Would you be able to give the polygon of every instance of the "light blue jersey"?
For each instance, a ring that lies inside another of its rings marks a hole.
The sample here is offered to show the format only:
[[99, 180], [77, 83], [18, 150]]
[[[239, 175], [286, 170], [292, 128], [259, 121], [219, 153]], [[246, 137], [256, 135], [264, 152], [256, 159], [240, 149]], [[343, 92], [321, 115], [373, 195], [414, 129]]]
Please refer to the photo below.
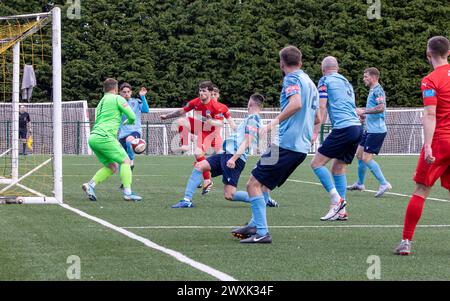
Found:
[[[383, 112], [375, 114], [366, 114], [366, 122], [365, 126], [368, 133], [383, 133], [387, 132], [387, 128], [385, 122], [385, 118], [386, 106], [385, 104], [385, 108]], [[372, 108], [382, 103], [386, 104], [386, 99], [385, 93], [383, 89], [379, 83], [371, 89], [370, 90], [367, 100], [366, 108]]]
[[252, 146], [257, 144], [258, 138], [258, 133], [261, 126], [261, 117], [257, 114], [251, 114], [240, 124], [236, 131], [232, 134], [224, 141], [223, 148], [226, 154], [235, 154], [244, 140], [246, 135], [250, 135], [255, 138], [250, 146], [246, 149], [245, 153], [239, 157], [245, 162], [246, 162], [249, 151]]
[[141, 99], [131, 98], [127, 101], [136, 116], [136, 120], [134, 124], [130, 125], [123, 125], [123, 123], [126, 119], [124, 114], [122, 118], [122, 123], [119, 130], [119, 134], [118, 138], [121, 139], [126, 137], [130, 135], [134, 132], [138, 132], [142, 136], [141, 113], [149, 113], [149, 107], [145, 96], [142, 96]]
[[323, 99], [327, 98], [327, 109], [332, 125], [332, 129], [340, 129], [361, 124], [358, 116], [356, 112], [355, 97], [353, 88], [349, 81], [343, 76], [337, 73], [332, 73], [322, 77], [319, 82], [318, 87], [320, 98]]
[[284, 77], [283, 85], [280, 97], [280, 103], [281, 111], [285, 110], [289, 102], [288, 98], [298, 93], [301, 97], [301, 110], [297, 112], [290, 117], [281, 122], [279, 129], [279, 142], [277, 143], [281, 148], [293, 151], [307, 154], [311, 147], [311, 141], [314, 125], [315, 115], [319, 105], [319, 97], [317, 89], [315, 85], [308, 75], [303, 70], [299, 70], [288, 74]]

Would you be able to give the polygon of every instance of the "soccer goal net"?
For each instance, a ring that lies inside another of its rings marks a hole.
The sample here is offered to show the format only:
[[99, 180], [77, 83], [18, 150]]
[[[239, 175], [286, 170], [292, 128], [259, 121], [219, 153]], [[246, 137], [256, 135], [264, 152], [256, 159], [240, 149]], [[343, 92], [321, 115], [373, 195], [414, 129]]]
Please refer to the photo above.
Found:
[[[61, 14], [59, 8], [54, 8], [51, 12], [32, 14], [0, 17], [0, 53], [1, 57], [0, 84], [0, 203], [63, 203], [62, 168], [62, 135], [61, 78]], [[44, 99], [47, 103], [33, 103], [31, 96], [39, 92], [40, 100]], [[51, 73], [49, 77], [40, 79], [40, 75]], [[49, 68], [52, 72], [48, 72], [45, 68]], [[25, 111], [30, 118], [24, 116]], [[51, 61], [43, 64], [46, 59]]]

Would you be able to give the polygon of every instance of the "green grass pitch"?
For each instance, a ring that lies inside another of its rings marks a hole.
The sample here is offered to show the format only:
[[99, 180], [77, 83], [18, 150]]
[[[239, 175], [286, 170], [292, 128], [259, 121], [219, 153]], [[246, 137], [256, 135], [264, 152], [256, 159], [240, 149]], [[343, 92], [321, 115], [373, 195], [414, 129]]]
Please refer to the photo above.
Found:
[[[163, 247], [177, 251], [192, 259], [240, 280], [368, 280], [367, 272], [372, 264], [367, 262], [370, 255], [380, 256], [380, 280], [448, 280], [450, 276], [450, 222], [448, 192], [436, 185], [431, 196], [445, 201], [428, 200], [413, 242], [413, 255], [406, 257], [393, 256], [392, 250], [400, 240], [404, 215], [409, 197], [389, 194], [378, 200], [370, 192], [348, 192], [349, 222], [322, 222], [318, 219], [326, 213], [330, 201], [322, 187], [308, 182], [318, 182], [309, 166], [310, 157], [298, 168], [285, 185], [271, 194], [280, 204], [280, 208], [267, 208], [269, 228], [274, 242], [270, 245], [242, 245], [229, 233], [233, 226], [241, 226], [250, 219], [250, 204], [230, 202], [223, 199], [223, 188], [220, 178], [216, 178], [213, 190], [209, 195], [201, 196], [200, 189], [194, 198], [195, 209], [171, 209], [170, 205], [176, 203], [183, 195], [185, 185], [193, 166], [193, 157], [137, 157], [132, 188], [145, 198], [141, 203], [124, 202], [119, 191], [119, 177], [115, 176], [96, 187], [98, 202], [89, 202], [81, 190], [82, 183], [87, 182], [100, 166], [94, 156], [64, 157], [64, 195], [65, 203], [91, 215], [126, 229]], [[67, 280], [68, 257], [73, 254], [80, 258], [81, 280], [218, 280], [212, 276], [163, 253], [57, 205], [0, 205], [0, 280]], [[412, 176], [417, 160], [416, 156], [380, 156], [376, 158], [393, 187], [392, 192], [410, 195], [413, 190]], [[243, 189], [257, 158], [251, 158], [242, 175], [238, 188]], [[372, 175], [368, 172], [366, 189], [376, 190], [378, 186]], [[356, 161], [349, 167], [348, 184], [356, 180]], [[442, 225], [428, 227], [424, 225]]]

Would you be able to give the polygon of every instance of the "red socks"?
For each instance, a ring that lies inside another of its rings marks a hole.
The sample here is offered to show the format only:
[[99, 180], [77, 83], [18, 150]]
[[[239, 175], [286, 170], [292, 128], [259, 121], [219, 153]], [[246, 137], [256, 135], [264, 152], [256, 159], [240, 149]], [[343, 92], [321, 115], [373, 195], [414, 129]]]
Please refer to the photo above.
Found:
[[417, 195], [413, 195], [408, 205], [406, 212], [403, 231], [403, 239], [407, 239], [411, 241], [413, 237], [416, 226], [421, 216], [424, 205], [425, 199], [422, 197]]
[[[204, 173], [203, 171], [203, 176], [204, 180], [210, 180], [211, 178], [211, 172], [209, 171], [205, 171]], [[195, 158], [196, 162], [194, 163], [200, 162], [207, 159], [205, 158], [207, 157], [203, 156], [199, 157], [195, 156]]]

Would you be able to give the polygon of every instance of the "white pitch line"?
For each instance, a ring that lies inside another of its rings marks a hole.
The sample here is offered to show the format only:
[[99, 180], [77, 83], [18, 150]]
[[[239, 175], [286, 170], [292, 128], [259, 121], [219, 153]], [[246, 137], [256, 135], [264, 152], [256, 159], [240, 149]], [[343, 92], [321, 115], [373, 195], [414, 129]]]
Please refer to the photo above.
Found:
[[[306, 181], [297, 180], [289, 179], [287, 181], [300, 183], [309, 184], [320, 186], [322, 186], [322, 184], [321, 183]], [[399, 193], [389, 192], [385, 192], [385, 194], [399, 196], [411, 198], [413, 196]], [[432, 200], [436, 201], [449, 203], [450, 201], [450, 200], [446, 200], [437, 198], [428, 197], [427, 200]], [[363, 192], [375, 193], [378, 191], [370, 190], [364, 190]]]
[[[293, 225], [291, 226], [288, 225], [284, 226], [270, 226], [270, 228], [281, 228], [283, 229], [288, 228], [296, 229], [309, 228], [403, 228], [403, 225]], [[121, 227], [124, 229], [231, 229], [239, 226], [131, 226], [129, 227]], [[445, 228], [450, 227], [450, 225], [417, 225], [417, 227], [426, 228]]]
[[78, 209], [72, 207], [66, 204], [60, 204], [60, 206], [73, 212], [81, 216], [91, 220], [113, 230], [122, 234], [134, 240], [138, 241], [142, 243], [148, 247], [162, 252], [168, 255], [173, 257], [177, 260], [181, 262], [189, 265], [196, 269], [206, 273], [214, 277], [219, 280], [224, 281], [236, 281], [238, 280], [230, 276], [211, 267], [196, 261], [186, 256], [179, 252], [166, 248], [155, 243], [147, 239], [137, 235], [133, 233], [94, 216], [92, 216]]

